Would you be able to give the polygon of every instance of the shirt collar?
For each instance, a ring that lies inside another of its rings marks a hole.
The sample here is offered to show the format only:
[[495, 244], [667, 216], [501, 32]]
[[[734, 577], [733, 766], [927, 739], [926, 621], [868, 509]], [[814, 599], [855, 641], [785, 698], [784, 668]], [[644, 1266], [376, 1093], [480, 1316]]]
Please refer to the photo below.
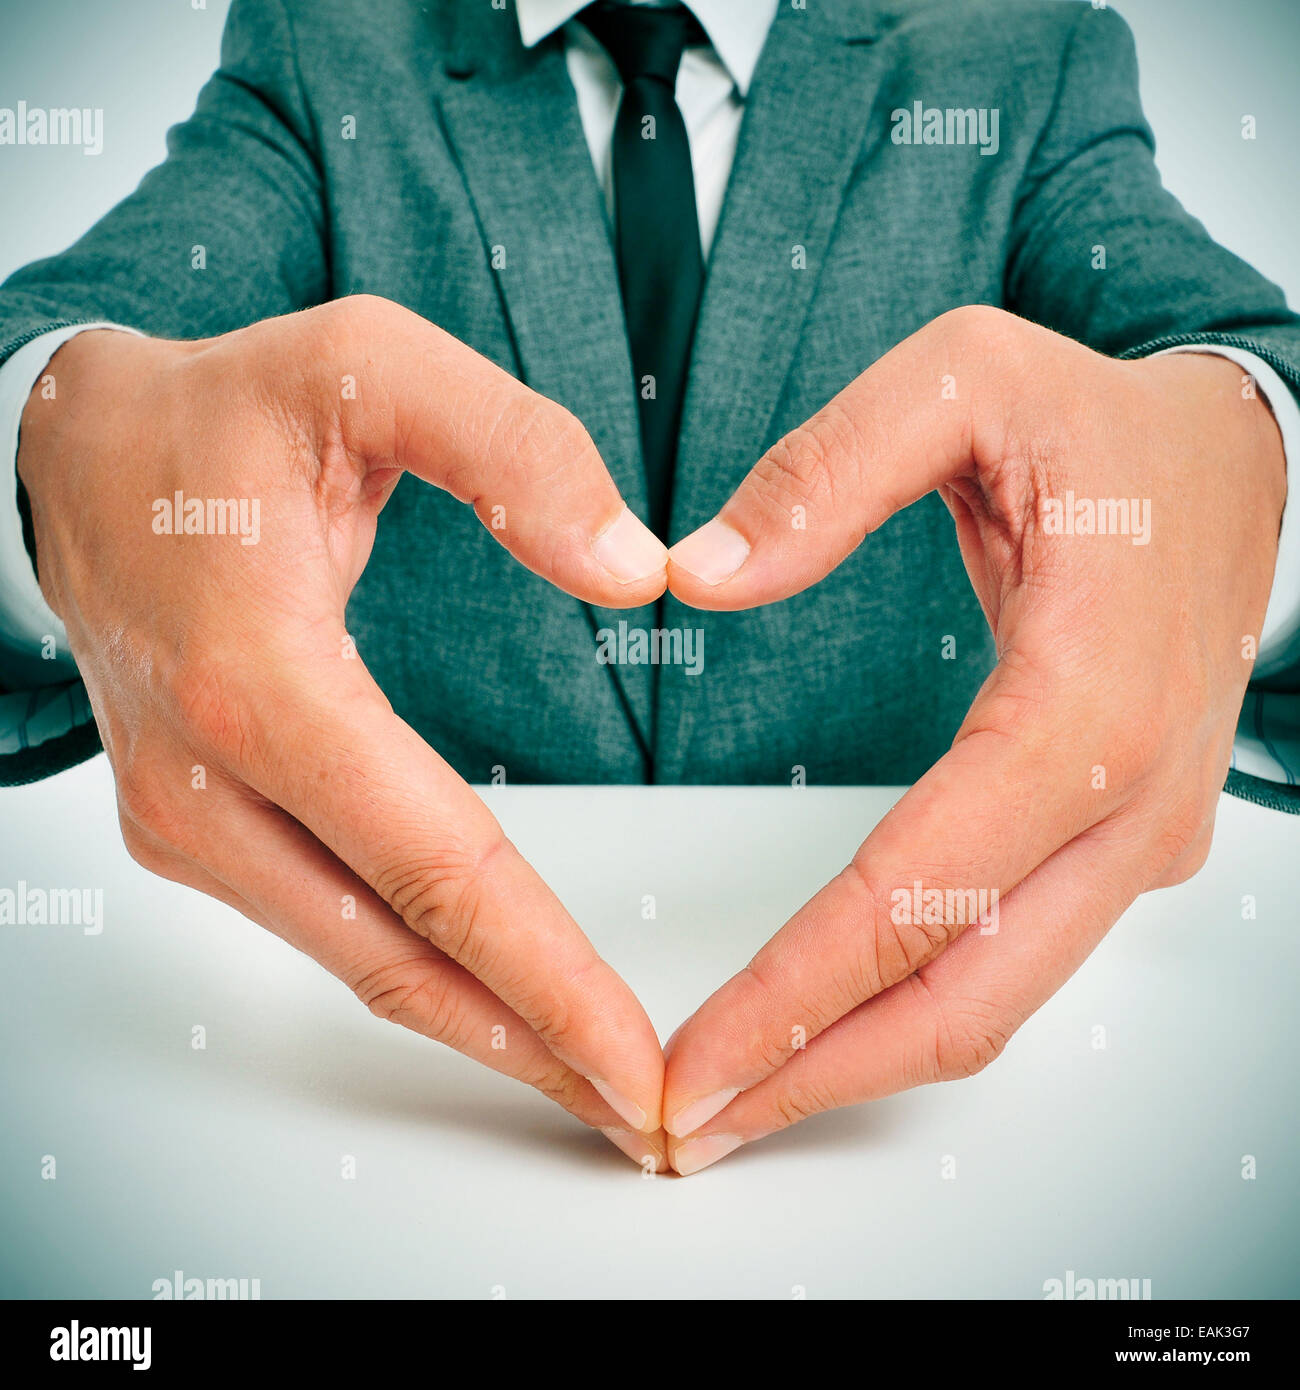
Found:
[[[742, 98], [746, 96], [770, 26], [775, 16], [779, 0], [684, 0], [707, 34], [719, 60], [726, 69]], [[516, 0], [516, 11], [521, 39], [525, 47], [533, 47], [575, 17], [590, 0]]]

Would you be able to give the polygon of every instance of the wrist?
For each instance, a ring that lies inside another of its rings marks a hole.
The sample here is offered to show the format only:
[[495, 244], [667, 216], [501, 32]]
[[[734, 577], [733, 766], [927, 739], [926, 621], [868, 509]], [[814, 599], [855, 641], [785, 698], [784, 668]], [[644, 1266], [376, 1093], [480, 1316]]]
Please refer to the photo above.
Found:
[[153, 389], [170, 350], [183, 347], [107, 326], [78, 332], [56, 348], [28, 395], [19, 420], [15, 471], [19, 492], [27, 498], [23, 540], [30, 553], [42, 597], [54, 614], [63, 617], [62, 582], [69, 557], [86, 539], [85, 525], [109, 526], [121, 492], [123, 460], [138, 464], [158, 415], [145, 395]]
[[1179, 408], [1204, 421], [1205, 439], [1218, 439], [1221, 447], [1242, 472], [1249, 496], [1267, 522], [1269, 539], [1275, 544], [1287, 498], [1288, 466], [1282, 431], [1266, 396], [1258, 390], [1253, 376], [1238, 362], [1208, 350], [1203, 352], [1164, 353], [1135, 363], [1147, 372], [1162, 377]]
[[32, 388], [20, 419], [16, 465], [19, 482], [32, 498], [38, 494], [40, 481], [47, 475], [46, 460], [57, 453], [56, 437], [70, 414], [81, 414], [80, 410], [69, 411], [66, 407], [81, 396], [85, 382], [104, 378], [105, 372], [113, 370], [114, 359], [127, 345], [141, 341], [131, 334], [101, 328], [79, 333], [58, 348]]

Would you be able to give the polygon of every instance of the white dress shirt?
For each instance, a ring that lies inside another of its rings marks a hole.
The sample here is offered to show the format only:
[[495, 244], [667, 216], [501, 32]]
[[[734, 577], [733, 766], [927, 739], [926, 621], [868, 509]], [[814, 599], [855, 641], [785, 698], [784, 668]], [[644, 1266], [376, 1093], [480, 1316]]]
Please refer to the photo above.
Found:
[[[705, 31], [711, 45], [685, 51], [675, 89], [690, 141], [702, 249], [707, 260], [729, 179], [748, 90], [779, 0], [684, 0]], [[84, 327], [44, 334], [16, 352], [0, 370], [0, 459], [4, 465], [0, 490], [0, 640], [20, 657], [36, 655], [48, 634], [54, 636], [59, 654], [67, 651], [62, 626], [44, 602], [23, 542], [17, 505], [15, 466], [19, 420], [30, 393], [57, 348]], [[589, 0], [515, 0], [522, 43], [530, 48], [562, 27], [567, 61], [587, 144], [612, 215], [611, 137], [622, 89], [615, 68], [602, 47], [575, 18]], [[1300, 627], [1300, 505], [1286, 507], [1272, 592], [1260, 637], [1256, 676], [1271, 674]], [[1231, 359], [1254, 378], [1258, 392], [1272, 408], [1282, 434], [1292, 497], [1300, 480], [1300, 408], [1288, 387], [1266, 363], [1248, 352], [1208, 345], [1170, 351], [1201, 351]], [[62, 659], [30, 662], [33, 686], [67, 680], [76, 669], [65, 655]], [[1277, 778], [1270, 759], [1245, 768], [1262, 776]], [[1253, 760], [1238, 738], [1239, 766]], [[664, 0], [633, 0], [653, 4]]]

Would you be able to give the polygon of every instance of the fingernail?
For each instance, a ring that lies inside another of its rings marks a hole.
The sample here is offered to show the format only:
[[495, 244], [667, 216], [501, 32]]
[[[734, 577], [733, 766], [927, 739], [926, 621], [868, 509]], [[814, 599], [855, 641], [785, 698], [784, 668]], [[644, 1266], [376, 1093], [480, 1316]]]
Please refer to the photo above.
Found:
[[663, 1171], [665, 1164], [664, 1155], [656, 1151], [649, 1141], [646, 1135], [612, 1127], [602, 1127], [601, 1132], [619, 1149], [635, 1163], [644, 1168], [648, 1159], [654, 1160], [652, 1171]]
[[708, 585], [717, 585], [728, 579], [738, 571], [750, 553], [750, 545], [737, 530], [715, 518], [676, 544], [667, 553], [674, 564]]
[[620, 1117], [635, 1130], [644, 1130], [646, 1123], [646, 1112], [604, 1081], [593, 1077], [587, 1077], [589, 1081], [601, 1096]]
[[681, 1176], [688, 1176], [696, 1173], [731, 1153], [743, 1144], [742, 1137], [732, 1134], [720, 1133], [688, 1141], [677, 1148], [673, 1158], [673, 1166]]
[[661, 541], [625, 506], [616, 519], [592, 541], [592, 550], [600, 564], [620, 583], [630, 583], [645, 579], [662, 571], [666, 567], [667, 550]]
[[708, 1122], [740, 1093], [740, 1087], [718, 1091], [689, 1104], [678, 1111], [671, 1121], [664, 1124], [667, 1132], [677, 1138], [685, 1137]]

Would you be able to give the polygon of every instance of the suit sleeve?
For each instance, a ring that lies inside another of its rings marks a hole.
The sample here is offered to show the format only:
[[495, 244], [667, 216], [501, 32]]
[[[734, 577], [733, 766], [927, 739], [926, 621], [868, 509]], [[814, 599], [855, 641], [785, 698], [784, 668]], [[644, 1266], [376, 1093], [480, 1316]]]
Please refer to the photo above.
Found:
[[[1282, 290], [1219, 244], [1162, 184], [1154, 159], [1155, 139], [1140, 107], [1136, 49], [1128, 26], [1111, 10], [1080, 6], [1067, 36], [1055, 98], [1018, 190], [1006, 268], [1005, 301], [1013, 311], [1114, 357], [1140, 357], [1173, 347], [1206, 343], [1253, 354], [1271, 366], [1294, 397], [1300, 394], [1300, 319], [1288, 309]], [[1228, 791], [1275, 808], [1300, 814], [1300, 651], [1292, 653], [1284, 669], [1253, 683], [1244, 703]]]
[[[193, 115], [167, 133], [167, 157], [136, 189], [67, 250], [18, 270], [0, 288], [0, 365], [42, 334], [71, 325], [112, 322], [158, 337], [189, 339], [219, 335], [262, 319], [307, 307], [331, 297], [325, 207], [315, 125], [299, 82], [291, 22], [281, 0], [234, 0], [224, 31], [220, 67], [200, 92]], [[16, 657], [0, 647], [0, 700], [11, 710], [0, 746], [0, 785], [36, 780], [91, 756], [99, 747], [79, 682], [70, 685], [57, 710], [24, 680]], [[24, 716], [15, 727], [13, 710]]]

